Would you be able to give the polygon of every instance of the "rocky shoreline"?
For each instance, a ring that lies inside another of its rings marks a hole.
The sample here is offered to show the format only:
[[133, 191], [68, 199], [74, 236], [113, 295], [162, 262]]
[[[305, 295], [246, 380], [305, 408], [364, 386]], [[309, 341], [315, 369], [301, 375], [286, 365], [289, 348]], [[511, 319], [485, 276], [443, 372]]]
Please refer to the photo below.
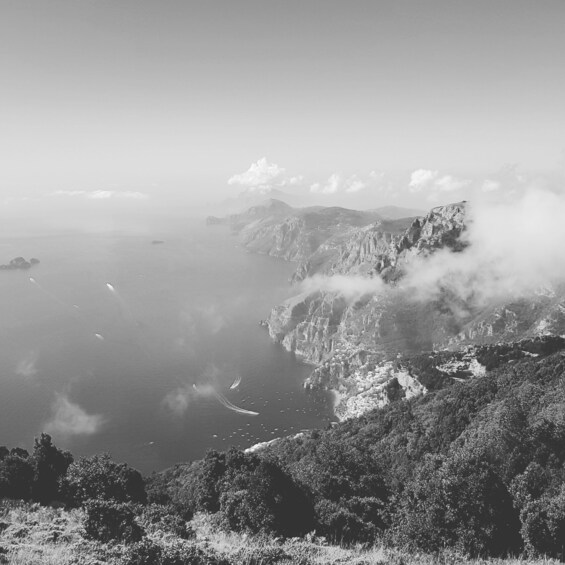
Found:
[[[262, 323], [268, 329], [270, 338], [315, 367], [305, 384], [306, 388], [327, 390], [335, 394], [334, 412], [339, 419], [355, 417], [400, 397], [408, 398], [425, 393], [428, 389], [419, 372], [405, 362], [415, 354], [433, 356], [438, 352], [461, 356], [466, 347], [496, 344], [547, 335], [565, 335], [565, 288], [545, 288], [534, 295], [484, 307], [461, 303], [447, 290], [428, 300], [415, 300], [414, 289], [404, 288], [403, 281], [413, 262], [427, 258], [439, 251], [455, 253], [463, 252], [468, 244], [465, 237], [468, 207], [464, 202], [434, 208], [424, 217], [387, 221], [374, 214], [337, 209], [297, 210], [277, 201], [268, 201], [263, 207], [257, 206], [242, 214], [230, 217], [228, 222], [248, 251], [266, 254], [299, 263], [291, 281], [299, 285], [297, 294], [274, 308]], [[359, 284], [361, 290], [354, 292], [325, 287], [323, 282], [339, 276], [344, 284]], [[480, 374], [484, 370], [473, 359], [458, 379]], [[454, 379], [438, 379], [445, 384]], [[467, 363], [454, 357], [456, 363]]]

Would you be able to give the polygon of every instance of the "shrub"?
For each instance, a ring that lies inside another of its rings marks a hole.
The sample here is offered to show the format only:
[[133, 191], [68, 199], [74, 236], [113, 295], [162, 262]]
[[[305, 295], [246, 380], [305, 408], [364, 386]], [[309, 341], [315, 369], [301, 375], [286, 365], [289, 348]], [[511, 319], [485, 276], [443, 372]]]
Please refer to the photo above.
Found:
[[565, 486], [562, 486], [561, 491], [555, 496], [545, 496], [538, 500], [531, 501], [525, 505], [520, 514], [522, 524], [521, 533], [529, 554], [544, 554], [563, 559], [565, 555]]
[[191, 544], [176, 544], [165, 546], [161, 546], [148, 539], [142, 541], [131, 545], [120, 565], [230, 565], [228, 561], [220, 558], [209, 549], [205, 551]]
[[136, 523], [134, 510], [131, 504], [123, 503], [116, 503], [102, 500], [98, 501], [92, 500], [86, 504], [86, 516], [84, 524], [85, 533], [88, 538], [103, 542], [108, 542], [112, 540], [119, 541], [126, 543], [132, 543], [141, 540], [144, 534], [142, 528]]
[[402, 495], [400, 511], [396, 521], [398, 540], [411, 546], [425, 551], [437, 551], [444, 547], [452, 547], [469, 555], [500, 555], [520, 550], [519, 525], [510, 495], [499, 477], [486, 461], [456, 457], [443, 462], [440, 457], [428, 458]]
[[65, 499], [70, 505], [77, 506], [83, 505], [87, 500], [111, 500], [119, 502], [146, 503], [146, 495], [143, 479], [140, 473], [126, 464], [118, 464], [112, 461], [107, 453], [81, 459], [68, 467], [66, 475], [62, 480], [62, 489]]
[[27, 459], [22, 458], [16, 455], [9, 455], [0, 461], [0, 498], [9, 498], [27, 500], [31, 499], [34, 474], [33, 464]]
[[236, 531], [248, 530], [252, 532], [262, 531], [284, 535], [298, 535], [310, 530], [313, 523], [313, 511], [312, 506], [303, 490], [294, 482], [292, 478], [275, 463], [263, 460], [252, 454], [247, 454], [231, 448], [227, 453], [209, 452], [204, 460], [191, 467], [186, 482], [187, 487], [185, 493], [188, 502], [195, 510], [211, 512], [220, 512], [224, 522], [228, 527]]
[[248, 530], [255, 533], [261, 531], [287, 536], [298, 535], [310, 530], [313, 524], [313, 510], [310, 502], [300, 487], [279, 467], [275, 463], [240, 453], [233, 453], [227, 459], [227, 471], [225, 479], [221, 484], [222, 494], [220, 500], [220, 509], [224, 518], [232, 529], [236, 531]]
[[174, 507], [152, 504], [144, 508], [141, 517], [141, 521], [145, 528], [148, 532], [161, 531], [172, 534], [183, 539], [189, 539], [195, 536], [194, 532], [185, 519], [178, 515]]
[[59, 496], [59, 482], [62, 477], [73, 460], [71, 453], [67, 451], [62, 451], [53, 445], [50, 435], [42, 433], [40, 437], [35, 439], [34, 451], [31, 457], [35, 470], [35, 474], [32, 489], [32, 496], [34, 500], [43, 504], [56, 500]]

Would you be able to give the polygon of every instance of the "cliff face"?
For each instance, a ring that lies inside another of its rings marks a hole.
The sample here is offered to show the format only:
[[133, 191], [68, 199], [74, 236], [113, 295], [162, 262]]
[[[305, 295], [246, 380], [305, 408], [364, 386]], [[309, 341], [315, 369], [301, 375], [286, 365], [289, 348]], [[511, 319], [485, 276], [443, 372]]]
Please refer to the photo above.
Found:
[[[393, 352], [431, 348], [435, 339], [443, 339], [444, 313], [433, 305], [414, 303], [405, 292], [395, 287], [394, 282], [402, 276], [403, 267], [412, 256], [427, 254], [440, 247], [450, 246], [455, 249], [462, 246], [459, 238], [464, 228], [465, 205], [460, 204], [433, 210], [423, 219], [415, 219], [403, 233], [385, 232], [378, 223], [354, 232], [349, 238], [336, 244], [334, 254], [337, 258], [320, 265], [311, 258], [307, 261], [309, 268], [298, 272], [306, 277], [313, 273], [332, 275], [339, 274], [372, 276], [392, 283], [385, 292], [361, 295], [349, 301], [341, 293], [320, 291], [297, 296], [274, 308], [267, 320], [271, 337], [289, 349], [302, 355], [308, 360], [318, 364], [339, 345], [351, 347], [363, 347], [374, 351]], [[324, 249], [316, 251], [316, 257]], [[313, 265], [319, 265], [314, 271]]]
[[[280, 201], [272, 199], [252, 208], [242, 214], [232, 215], [226, 220], [234, 232], [238, 234], [240, 241], [245, 248], [252, 252], [265, 254], [300, 263], [298, 269], [309, 269], [305, 265], [312, 260], [323, 263], [335, 255], [336, 249], [358, 229], [376, 223], [387, 223], [393, 225], [395, 221], [381, 219], [377, 212], [363, 212], [336, 207], [324, 208], [320, 207], [300, 208], [293, 208]], [[208, 223], [217, 223], [217, 219], [209, 218]]]
[[329, 238], [298, 266], [295, 280], [306, 279], [314, 274], [374, 278], [376, 292], [359, 293], [352, 298], [339, 292], [320, 289], [298, 295], [273, 309], [267, 321], [271, 338], [318, 366], [306, 384], [309, 388], [323, 388], [337, 392], [335, 410], [339, 417], [346, 418], [387, 402], [391, 394], [421, 394], [427, 389], [417, 379], [391, 364], [397, 357], [440, 349], [458, 350], [464, 346], [499, 343], [549, 334], [558, 335], [565, 333], [565, 288], [544, 289], [533, 295], [509, 302], [478, 306], [470, 302], [464, 303], [446, 290], [427, 300], [415, 299], [413, 290], [402, 284], [408, 264], [417, 257], [427, 257], [439, 250], [449, 249], [456, 254], [465, 250], [466, 204], [460, 203], [433, 209], [426, 217], [414, 219], [402, 233], [397, 225], [390, 231], [384, 231], [382, 221]]
[[[464, 348], [533, 338], [537, 336], [565, 334], [565, 287], [540, 289], [531, 295], [506, 301], [500, 300], [483, 303], [474, 300], [473, 293], [462, 297], [441, 280], [436, 293], [426, 298], [419, 296], [419, 282], [405, 283], [416, 262], [424, 262], [440, 251], [454, 257], [467, 251], [467, 206], [465, 202], [434, 208], [424, 217], [388, 219], [375, 212], [361, 212], [339, 208], [293, 208], [278, 200], [270, 200], [241, 214], [231, 216], [226, 220], [247, 250], [298, 262], [292, 281], [301, 285], [296, 296], [273, 308], [266, 322], [271, 338], [317, 367], [306, 383], [306, 387], [327, 389], [336, 392], [335, 413], [342, 419], [386, 403], [392, 398], [426, 393], [429, 383], [421, 383], [420, 376], [403, 365], [406, 356], [441, 350], [457, 352]], [[323, 285], [326, 280], [341, 280], [343, 284], [359, 291], [348, 292]], [[468, 374], [480, 374], [481, 366], [475, 365]]]

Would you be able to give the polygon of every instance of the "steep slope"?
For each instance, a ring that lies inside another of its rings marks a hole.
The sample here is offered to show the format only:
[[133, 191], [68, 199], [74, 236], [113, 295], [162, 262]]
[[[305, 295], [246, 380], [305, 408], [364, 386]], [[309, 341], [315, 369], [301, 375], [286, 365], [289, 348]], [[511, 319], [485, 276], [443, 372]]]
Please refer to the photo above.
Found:
[[[306, 360], [319, 366], [306, 385], [337, 391], [336, 414], [346, 418], [387, 402], [387, 383], [398, 376], [391, 368], [390, 362], [399, 356], [437, 349], [457, 350], [462, 346], [499, 343], [551, 334], [558, 335], [565, 333], [565, 287], [539, 289], [535, 293], [503, 302], [475, 303], [472, 296], [465, 302], [446, 286], [437, 295], [424, 299], [416, 296], [418, 288], [404, 283], [406, 272], [415, 261], [430, 257], [438, 251], [456, 253], [464, 252], [468, 244], [465, 237], [467, 210], [465, 202], [432, 209], [426, 217], [415, 219], [404, 232], [382, 231], [383, 223], [366, 226], [339, 240], [324, 261], [318, 261], [322, 247], [299, 266], [294, 280], [306, 279], [308, 291], [298, 295], [273, 309], [267, 321], [271, 337]], [[326, 289], [323, 279], [316, 289], [316, 274], [345, 276], [344, 289], [365, 280], [357, 293]], [[404, 378], [401, 371], [397, 380], [406, 395], [425, 390], [420, 383]], [[367, 288], [366, 279], [374, 281], [374, 289]], [[330, 378], [319, 379], [321, 369]], [[363, 393], [364, 401], [353, 399]]]
[[401, 233], [411, 220], [383, 220], [377, 211], [362, 212], [338, 207], [321, 207], [293, 208], [280, 200], [269, 199], [239, 214], [234, 214], [226, 218], [208, 217], [207, 225], [229, 225], [233, 232], [237, 234], [242, 245], [251, 252], [265, 254], [291, 261], [300, 261], [298, 271], [310, 274], [313, 270], [310, 265], [325, 266], [326, 262], [337, 258], [336, 253], [343, 242], [348, 240], [358, 229], [368, 226], [382, 226], [382, 230], [391, 230]]

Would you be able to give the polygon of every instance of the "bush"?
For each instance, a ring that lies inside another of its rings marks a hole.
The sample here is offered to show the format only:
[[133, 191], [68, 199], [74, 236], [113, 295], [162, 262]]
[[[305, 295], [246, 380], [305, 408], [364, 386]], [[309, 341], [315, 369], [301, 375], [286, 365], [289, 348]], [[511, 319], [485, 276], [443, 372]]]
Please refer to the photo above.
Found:
[[52, 442], [50, 435], [43, 433], [39, 438], [35, 438], [34, 451], [31, 457], [35, 470], [35, 474], [32, 489], [32, 496], [35, 501], [45, 504], [50, 502], [59, 498], [59, 482], [72, 462], [73, 458], [70, 452], [58, 449]]
[[210, 550], [204, 551], [194, 545], [181, 544], [171, 545], [164, 547], [148, 539], [142, 541], [131, 545], [121, 564], [122, 565], [230, 565], [228, 561], [220, 558]]
[[407, 487], [401, 498], [401, 508], [396, 520], [397, 540], [411, 547], [431, 552], [437, 551], [445, 547], [452, 547], [468, 555], [502, 555], [520, 550], [519, 524], [510, 494], [501, 480], [486, 461], [456, 457], [443, 462], [440, 457], [428, 458], [413, 480]]
[[15, 499], [30, 500], [32, 493], [32, 489], [34, 474], [34, 468], [32, 463], [27, 459], [22, 458], [16, 455], [9, 455], [0, 460], [0, 498], [10, 498]]
[[141, 516], [141, 521], [146, 530], [149, 532], [161, 531], [172, 534], [183, 539], [190, 539], [195, 535], [193, 530], [184, 518], [178, 515], [174, 507], [152, 504], [145, 507]]
[[313, 509], [306, 495], [290, 476], [274, 463], [241, 453], [231, 453], [227, 460], [228, 471], [221, 487], [220, 511], [231, 528], [236, 531], [248, 530], [255, 533], [260, 531], [287, 536], [299, 535], [311, 530], [313, 523]]
[[302, 534], [311, 529], [313, 524], [313, 511], [312, 506], [303, 490], [294, 482], [292, 478], [275, 463], [263, 460], [252, 454], [247, 454], [231, 448], [227, 453], [209, 452], [204, 460], [190, 467], [185, 489], [186, 502], [196, 510], [211, 512], [220, 512], [224, 522], [228, 527], [236, 531], [248, 530], [255, 533], [260, 531], [289, 536]]
[[136, 542], [141, 540], [144, 534], [142, 528], [136, 523], [134, 510], [131, 504], [123, 503], [117, 503], [106, 501], [93, 501], [86, 503], [86, 516], [84, 524], [85, 533], [88, 538], [103, 542], [108, 542], [113, 540], [128, 543]]
[[79, 507], [89, 500], [111, 500], [119, 502], [145, 503], [147, 499], [143, 479], [140, 473], [126, 464], [118, 464], [112, 461], [107, 453], [81, 459], [68, 467], [66, 475], [62, 480], [62, 491], [68, 504]]
[[538, 500], [531, 501], [525, 505], [520, 514], [522, 524], [521, 533], [529, 553], [536, 555], [548, 555], [562, 559], [565, 557], [565, 486], [562, 486], [561, 491], [555, 496], [545, 496]]

